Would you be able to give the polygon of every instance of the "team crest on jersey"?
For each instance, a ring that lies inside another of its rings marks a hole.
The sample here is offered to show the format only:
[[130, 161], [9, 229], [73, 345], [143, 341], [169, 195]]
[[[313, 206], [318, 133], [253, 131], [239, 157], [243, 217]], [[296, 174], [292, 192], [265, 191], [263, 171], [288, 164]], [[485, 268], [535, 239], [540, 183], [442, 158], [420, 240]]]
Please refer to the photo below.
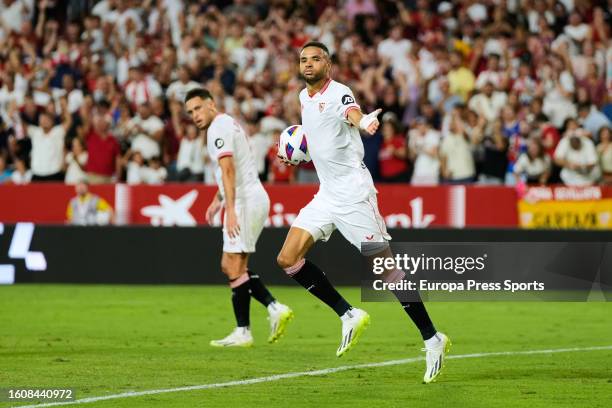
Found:
[[224, 146], [224, 142], [221, 138], [217, 138], [214, 143], [215, 147], [219, 149]]
[[319, 105], [319, 111], [322, 112], [324, 111], [326, 103], [325, 105], [325, 102], [320, 102]]
[[355, 102], [354, 98], [350, 95], [347, 94], [343, 96], [341, 100], [343, 105], [347, 105], [350, 104], [355, 103]]

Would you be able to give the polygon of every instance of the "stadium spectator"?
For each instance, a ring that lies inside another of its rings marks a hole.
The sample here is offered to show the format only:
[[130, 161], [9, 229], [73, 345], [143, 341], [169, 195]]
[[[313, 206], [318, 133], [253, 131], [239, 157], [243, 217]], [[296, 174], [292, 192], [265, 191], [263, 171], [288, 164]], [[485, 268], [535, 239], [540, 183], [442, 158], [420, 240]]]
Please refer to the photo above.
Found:
[[8, 74], [5, 71], [2, 75], [2, 81], [3, 85], [0, 89], [0, 109], [3, 109], [3, 111], [7, 111], [8, 107], [11, 102], [15, 103], [19, 106], [23, 105], [24, 101], [24, 94], [19, 90], [15, 88], [13, 76]]
[[143, 183], [144, 175], [143, 171], [146, 167], [144, 159], [142, 155], [139, 151], [130, 152], [125, 166], [126, 168], [126, 182], [131, 185]]
[[75, 84], [74, 77], [70, 74], [64, 74], [62, 78], [62, 88], [53, 88], [53, 99], [58, 100], [62, 97], [66, 96], [68, 103], [68, 109], [71, 114], [79, 110], [80, 107], [83, 102], [84, 97], [83, 90], [75, 88]]
[[382, 59], [388, 59], [392, 68], [396, 70], [400, 70], [409, 64], [408, 55], [411, 49], [411, 42], [402, 36], [403, 26], [399, 24], [391, 28], [389, 37], [379, 43], [377, 50], [378, 56]]
[[455, 110], [452, 114], [448, 131], [444, 134], [440, 149], [441, 167], [441, 174], [445, 182], [453, 184], [466, 183], [470, 183], [474, 181], [475, 173], [475, 166], [469, 139], [466, 130], [466, 126], [460, 116], [459, 110]]
[[73, 185], [86, 178], [85, 168], [88, 160], [88, 153], [85, 149], [82, 140], [78, 138], [74, 138], [71, 143], [71, 151], [66, 154], [65, 159], [65, 183]]
[[162, 89], [159, 83], [150, 75], [146, 75], [139, 63], [134, 63], [129, 68], [129, 81], [125, 88], [125, 97], [131, 104], [133, 108], [152, 101], [152, 99], [162, 94]]
[[462, 103], [461, 96], [451, 93], [449, 81], [445, 76], [435, 81], [431, 81], [430, 84], [429, 102], [435, 106], [434, 109], [442, 115], [447, 115], [458, 105]]
[[270, 136], [271, 133], [275, 131], [281, 131], [289, 126], [286, 121], [282, 120], [283, 112], [282, 105], [279, 103], [271, 103], [267, 108], [265, 112], [265, 116], [259, 120], [260, 130], [263, 134]]
[[107, 201], [95, 194], [89, 192], [89, 188], [85, 180], [81, 180], [75, 187], [76, 196], [71, 199], [67, 207], [66, 214], [67, 223], [73, 225], [106, 225], [112, 223], [113, 212], [111, 207]]
[[409, 182], [408, 149], [405, 135], [401, 133], [399, 124], [396, 116], [391, 112], [387, 112], [382, 119], [382, 127], [383, 141], [379, 152], [380, 174], [382, 182]]
[[451, 69], [448, 73], [448, 78], [451, 92], [459, 96], [463, 102], [467, 101], [475, 86], [475, 82], [474, 73], [469, 69], [463, 65], [463, 55], [458, 51], [451, 53], [450, 58]]
[[20, 158], [16, 158], [14, 165], [14, 170], [11, 175], [11, 182], [18, 185], [27, 184], [31, 182], [32, 176], [32, 172], [27, 168], [25, 160]]
[[561, 137], [558, 129], [554, 127], [550, 122], [549, 124], [548, 118], [543, 114], [538, 114], [534, 119], [534, 123], [533, 127], [539, 132], [542, 142], [544, 148], [548, 156], [553, 157], [556, 147]]
[[205, 145], [203, 136], [199, 135], [197, 128], [194, 124], [187, 124], [185, 133], [180, 142], [176, 165], [178, 174], [177, 175], [179, 181], [203, 181], [204, 177], [204, 155]]
[[596, 62], [593, 61], [588, 64], [586, 77], [577, 79], [577, 83], [578, 87], [584, 89], [588, 94], [591, 101], [597, 106], [602, 106], [606, 101], [609, 91], [607, 90], [604, 76], [600, 74], [601, 70]]
[[39, 118], [41, 110], [35, 102], [32, 94], [27, 94], [24, 98], [24, 102], [20, 110], [19, 115], [22, 122], [28, 125], [37, 125], [39, 122]]
[[264, 130], [263, 119], [258, 127], [257, 122], [249, 122], [247, 125], [247, 133], [249, 136], [249, 141], [253, 155], [253, 157], [260, 180], [265, 181], [267, 178], [266, 166], [267, 168], [267, 155], [276, 137], [275, 133], [279, 134], [284, 128], [286, 124], [282, 123], [277, 127], [271, 126], [268, 130]]
[[166, 97], [182, 103], [186, 94], [190, 90], [200, 86], [196, 81], [191, 80], [191, 76], [190, 69], [185, 65], [181, 65], [178, 70], [178, 79], [170, 84], [170, 85], [166, 91]]
[[485, 134], [477, 151], [480, 170], [478, 177], [479, 184], [494, 185], [499, 185], [504, 183], [509, 162], [508, 157], [508, 148], [509, 144], [508, 140], [503, 133], [503, 125], [501, 120], [499, 118], [492, 124], [491, 131]]
[[144, 168], [144, 175], [143, 179], [146, 184], [153, 184], [155, 185], [164, 183], [167, 177], [167, 170], [162, 166], [160, 157], [153, 157], [148, 161], [148, 166]]
[[539, 185], [545, 185], [550, 175], [551, 163], [551, 159], [545, 152], [540, 139], [536, 137], [531, 137], [527, 143], [527, 151], [521, 154], [514, 166], [514, 173], [517, 179], [517, 183], [524, 182], [528, 184]]
[[428, 122], [421, 117], [415, 119], [415, 127], [408, 132], [410, 158], [414, 161], [414, 167], [411, 182], [414, 185], [438, 185], [440, 174], [439, 149], [441, 136], [439, 132], [431, 128]]
[[495, 91], [494, 84], [499, 83], [499, 79], [495, 83], [489, 78], [481, 87], [481, 91], [470, 98], [468, 106], [471, 110], [475, 111], [478, 115], [484, 117], [490, 124], [498, 118], [502, 108], [505, 106], [507, 97], [506, 93]]
[[501, 69], [500, 64], [500, 55], [492, 53], [487, 58], [487, 68], [483, 70], [478, 74], [475, 85], [478, 90], [482, 89], [485, 85], [490, 84], [498, 87], [503, 90], [506, 81], [508, 79], [505, 72]]
[[[517, 94], [519, 99], [522, 103], [531, 103], [536, 97], [537, 87], [538, 83], [531, 74], [531, 68], [528, 62], [522, 61], [520, 64], [516, 77], [511, 79], [512, 85], [510, 91]], [[538, 109], [541, 109], [542, 100], [538, 100], [537, 105]]]
[[99, 113], [94, 113], [91, 127], [87, 121], [83, 128], [88, 129], [85, 133], [85, 142], [88, 153], [88, 159], [85, 167], [88, 182], [92, 184], [106, 183], [110, 183], [113, 177], [118, 180], [121, 174], [120, 149], [119, 144], [115, 138], [109, 131], [109, 118]]
[[594, 184], [599, 177], [600, 173], [597, 153], [594, 144], [583, 129], [569, 129], [559, 143], [555, 151], [554, 157], [556, 164], [562, 168], [561, 173], [561, 179], [564, 184], [572, 186], [586, 186]]
[[608, 127], [612, 127], [612, 122], [601, 112], [594, 106], [588, 103], [584, 103], [579, 106], [578, 111], [579, 122], [583, 128], [589, 132], [592, 138], [596, 141], [598, 141], [597, 137], [601, 128]]
[[134, 151], [139, 151], [143, 156], [145, 160], [161, 155], [161, 142], [163, 137], [164, 125], [162, 120], [158, 117], [153, 115], [149, 103], [141, 103], [138, 107], [138, 114], [130, 120], [127, 125], [129, 138], [131, 143], [131, 149]]
[[72, 117], [67, 108], [67, 102], [66, 98], [61, 98], [63, 123], [60, 125], [54, 125], [55, 117], [54, 113], [50, 111], [43, 111], [39, 117], [40, 126], [28, 126], [26, 132], [31, 141], [32, 148], [31, 153], [31, 165], [33, 177], [32, 181], [64, 181], [64, 175], [62, 172], [64, 153], [64, 139], [67, 131], [70, 127], [72, 123]]
[[[551, 56], [552, 64], [547, 64], [542, 67], [541, 75], [542, 77], [542, 85], [545, 93], [543, 105], [543, 113], [547, 115], [555, 126], [559, 128], [567, 118], [576, 117], [577, 113], [576, 107], [572, 98], [575, 92], [575, 81], [572, 75], [566, 68], [566, 62], [558, 56]], [[562, 48], [564, 48], [567, 56], [567, 43], [562, 43]]]

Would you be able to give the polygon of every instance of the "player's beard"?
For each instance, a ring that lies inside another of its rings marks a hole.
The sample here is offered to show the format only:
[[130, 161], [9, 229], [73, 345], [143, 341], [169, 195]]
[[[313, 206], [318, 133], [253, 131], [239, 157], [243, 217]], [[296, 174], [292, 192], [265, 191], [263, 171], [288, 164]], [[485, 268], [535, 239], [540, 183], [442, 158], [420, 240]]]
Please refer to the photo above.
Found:
[[325, 72], [323, 71], [319, 71], [321, 72], [313, 73], [313, 75], [309, 77], [304, 76], [304, 74], [300, 73], [300, 77], [309, 85], [313, 85], [325, 78]]

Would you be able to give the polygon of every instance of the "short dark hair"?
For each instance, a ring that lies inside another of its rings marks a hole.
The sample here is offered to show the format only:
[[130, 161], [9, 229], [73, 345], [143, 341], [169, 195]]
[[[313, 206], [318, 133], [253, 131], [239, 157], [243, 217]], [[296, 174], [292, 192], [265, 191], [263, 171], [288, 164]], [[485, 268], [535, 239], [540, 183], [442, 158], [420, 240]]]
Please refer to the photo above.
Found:
[[317, 41], [310, 41], [308, 42], [302, 46], [301, 51], [308, 47], [314, 47], [322, 49], [327, 55], [327, 56], [331, 56], [330, 55], [329, 51], [326, 45], [321, 42]]
[[209, 99], [213, 99], [211, 94], [207, 89], [201, 88], [194, 88], [187, 93], [184, 100], [184, 103], [186, 103], [191, 99], [198, 97], [204, 100]]

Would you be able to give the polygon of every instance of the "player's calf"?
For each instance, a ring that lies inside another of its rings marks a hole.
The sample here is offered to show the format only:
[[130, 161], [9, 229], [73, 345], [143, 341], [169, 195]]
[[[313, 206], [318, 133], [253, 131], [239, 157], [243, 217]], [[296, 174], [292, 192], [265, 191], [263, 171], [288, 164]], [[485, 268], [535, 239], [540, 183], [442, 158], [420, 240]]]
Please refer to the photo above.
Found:
[[246, 271], [244, 263], [248, 258], [243, 254], [223, 253], [221, 264], [221, 269], [228, 279], [232, 294], [232, 304], [236, 322], [236, 328], [230, 335], [223, 339], [210, 341], [212, 346], [221, 346], [225, 347], [236, 346], [248, 346], [252, 345], [253, 341], [250, 331], [250, 300], [251, 296], [249, 275]]
[[[400, 302], [401, 306], [420, 332], [425, 345], [422, 351], [426, 351], [426, 371], [424, 377], [424, 383], [434, 382], [444, 366], [444, 358], [450, 347], [450, 339], [445, 335], [437, 331], [432, 322], [418, 291], [404, 291], [398, 290], [392, 292]], [[362, 247], [362, 253], [371, 263], [373, 258], [380, 257], [393, 257], [390, 247], [366, 245]], [[404, 271], [394, 268], [383, 271], [382, 278], [386, 283], [399, 283], [405, 279], [406, 275]]]
[[285, 269], [286, 273], [307, 290], [330, 307], [340, 316], [347, 312], [352, 307], [336, 290], [329, 281], [324, 273], [313, 263], [302, 258], [297, 264]]

